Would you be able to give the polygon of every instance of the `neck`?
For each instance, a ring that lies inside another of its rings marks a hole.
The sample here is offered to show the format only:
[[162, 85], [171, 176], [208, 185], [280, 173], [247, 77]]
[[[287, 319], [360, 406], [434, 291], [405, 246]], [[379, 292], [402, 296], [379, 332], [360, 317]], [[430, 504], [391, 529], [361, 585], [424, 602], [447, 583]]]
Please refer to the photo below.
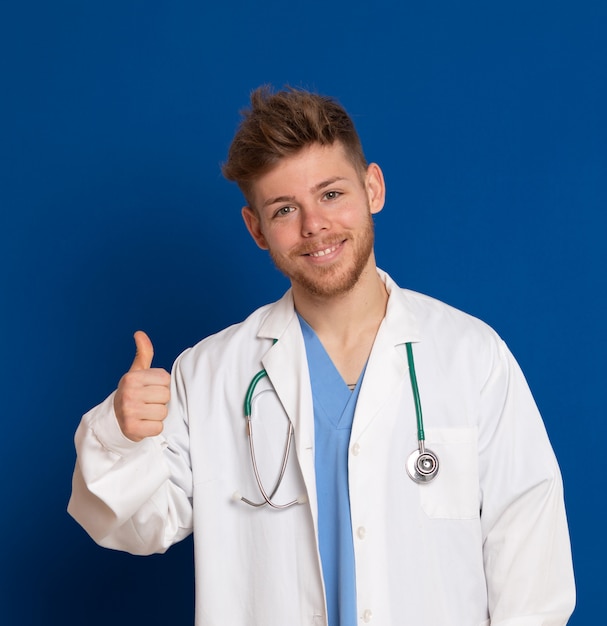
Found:
[[358, 379], [369, 357], [378, 330], [385, 315], [388, 297], [385, 287], [378, 274], [372, 258], [355, 286], [347, 293], [332, 297], [321, 298], [302, 293], [295, 285], [293, 291], [295, 306], [298, 312], [314, 330], [345, 382], [352, 388]]
[[361, 333], [369, 333], [374, 337], [385, 314], [388, 296], [383, 282], [377, 273], [374, 260], [372, 257], [355, 286], [346, 293], [328, 297], [315, 296], [305, 292], [293, 285], [293, 291], [295, 307], [298, 312], [315, 331], [320, 338], [326, 337], [331, 342], [346, 344], [351, 340], [356, 341]]

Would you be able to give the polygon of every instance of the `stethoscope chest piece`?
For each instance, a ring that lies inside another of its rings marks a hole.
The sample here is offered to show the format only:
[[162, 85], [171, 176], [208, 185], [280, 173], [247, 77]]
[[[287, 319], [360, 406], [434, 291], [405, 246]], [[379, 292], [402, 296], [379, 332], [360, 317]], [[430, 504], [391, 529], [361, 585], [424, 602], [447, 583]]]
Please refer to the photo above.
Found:
[[406, 464], [406, 469], [408, 474], [413, 481], [417, 483], [426, 483], [430, 482], [437, 476], [439, 469], [439, 464], [438, 457], [431, 450], [425, 449], [415, 449], [408, 458]]

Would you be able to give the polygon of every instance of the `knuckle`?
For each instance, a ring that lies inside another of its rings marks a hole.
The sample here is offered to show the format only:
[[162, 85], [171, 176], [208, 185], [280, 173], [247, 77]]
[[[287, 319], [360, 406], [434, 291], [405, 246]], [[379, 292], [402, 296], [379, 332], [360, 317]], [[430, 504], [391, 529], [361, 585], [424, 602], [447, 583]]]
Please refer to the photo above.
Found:
[[119, 384], [119, 388], [123, 393], [128, 390], [130, 390], [137, 386], [137, 377], [135, 376], [136, 372], [127, 372], [121, 377]]

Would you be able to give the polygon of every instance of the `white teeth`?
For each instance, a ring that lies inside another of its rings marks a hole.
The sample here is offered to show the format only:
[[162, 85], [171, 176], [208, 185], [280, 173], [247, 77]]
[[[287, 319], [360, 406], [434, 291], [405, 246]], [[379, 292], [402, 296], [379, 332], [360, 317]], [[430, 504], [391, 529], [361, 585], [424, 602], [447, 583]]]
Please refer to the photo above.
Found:
[[337, 246], [333, 246], [333, 247], [325, 249], [325, 250], [312, 253], [310, 253], [310, 256], [315, 257], [321, 257], [326, 255], [336, 250]]

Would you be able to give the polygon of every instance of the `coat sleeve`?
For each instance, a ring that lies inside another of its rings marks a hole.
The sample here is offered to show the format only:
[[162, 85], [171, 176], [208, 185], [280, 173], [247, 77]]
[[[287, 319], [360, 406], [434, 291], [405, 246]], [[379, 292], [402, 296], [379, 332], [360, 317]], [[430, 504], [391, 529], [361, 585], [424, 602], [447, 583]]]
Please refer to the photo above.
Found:
[[121, 431], [113, 410], [114, 394], [83, 416], [75, 436], [77, 458], [74, 470], [68, 512], [99, 545], [140, 555], [166, 551], [172, 544], [186, 537], [192, 531], [191, 474], [189, 455], [187, 422], [183, 417], [182, 405], [183, 391], [178, 373], [174, 367], [171, 385], [171, 400], [162, 435], [134, 442], [125, 437]]
[[558, 626], [566, 624], [575, 604], [575, 589], [570, 544], [565, 510], [561, 475], [539, 412], [520, 368], [503, 342], [498, 341], [493, 366], [483, 388], [481, 411], [480, 445], [483, 551], [488, 590], [489, 608], [492, 626]]

